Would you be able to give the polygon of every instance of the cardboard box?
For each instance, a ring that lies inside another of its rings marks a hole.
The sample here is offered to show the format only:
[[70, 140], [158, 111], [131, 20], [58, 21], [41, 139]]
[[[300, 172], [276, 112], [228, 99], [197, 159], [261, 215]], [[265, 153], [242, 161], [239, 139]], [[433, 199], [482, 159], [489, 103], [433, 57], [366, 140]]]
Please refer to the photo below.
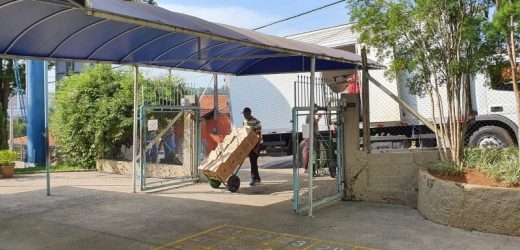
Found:
[[233, 130], [230, 134], [226, 136], [222, 142], [209, 155], [206, 162], [198, 167], [205, 176], [227, 182], [228, 179], [233, 173], [242, 163], [259, 141], [259, 138], [253, 130], [249, 128], [238, 128]]

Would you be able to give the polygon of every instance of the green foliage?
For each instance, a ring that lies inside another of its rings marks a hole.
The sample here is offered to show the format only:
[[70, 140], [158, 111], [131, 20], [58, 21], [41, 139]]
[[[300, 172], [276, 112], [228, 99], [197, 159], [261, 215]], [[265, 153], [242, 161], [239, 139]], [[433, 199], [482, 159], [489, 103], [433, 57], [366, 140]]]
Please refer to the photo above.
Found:
[[50, 129], [60, 147], [56, 149], [65, 164], [77, 165], [89, 168], [93, 168], [98, 157], [119, 155], [122, 145], [130, 146], [132, 141], [133, 89], [133, 77], [131, 71], [113, 71], [110, 65], [99, 65], [95, 67], [88, 67], [83, 73], [71, 76], [60, 82], [60, 87], [56, 94], [54, 112], [51, 117]]
[[[51, 165], [50, 168], [51, 172], [68, 172], [81, 171], [86, 170], [82, 167], [80, 166], [66, 165], [61, 164], [57, 165]], [[15, 168], [15, 173], [18, 174], [26, 174], [45, 173], [46, 171], [46, 167], [32, 167], [28, 168]]]
[[512, 17], [517, 20], [520, 18], [520, 1], [516, 0], [495, 0], [494, 2], [499, 4], [499, 8], [495, 12], [493, 18], [493, 25], [499, 30], [504, 33], [508, 33], [518, 28], [510, 25], [510, 18]]
[[348, 0], [351, 11], [351, 19], [355, 22], [354, 29], [360, 33], [359, 42], [364, 43], [377, 50], [378, 56], [382, 59], [387, 58], [391, 59], [387, 72], [390, 76], [404, 80], [410, 88], [410, 93], [414, 94], [423, 95], [432, 87], [432, 75], [436, 73], [441, 84], [445, 84], [449, 78], [464, 73], [475, 74], [482, 65], [478, 63], [488, 54], [480, 52], [481, 44], [482, 29], [486, 20], [485, 11], [489, 8], [488, 1], [465, 0], [461, 1], [437, 0], [400, 0], [396, 1], [382, 0]]
[[[13, 59], [0, 59], [0, 149], [7, 149], [8, 147], [7, 141], [8, 137], [8, 132], [7, 111], [9, 100], [9, 96], [14, 94], [16, 85], [15, 82], [15, 78], [13, 68]], [[20, 73], [22, 88], [26, 87], [25, 86], [25, 65], [20, 63]]]
[[16, 164], [14, 162], [20, 158], [20, 154], [18, 152], [10, 150], [0, 150], [0, 166], [5, 166], [12, 165]]
[[429, 169], [434, 171], [442, 175], [449, 176], [454, 176], [459, 175], [463, 173], [463, 169], [462, 169], [458, 166], [452, 162], [446, 161], [442, 161], [430, 167]]
[[171, 76], [173, 77], [160, 77], [149, 80], [147, 80], [143, 86], [144, 88], [144, 102], [148, 105], [180, 105], [180, 101], [184, 94], [188, 94], [184, 86], [185, 84], [183, 79], [179, 77]]
[[490, 176], [495, 180], [499, 182], [504, 182], [511, 186], [516, 185], [520, 183], [520, 165], [518, 148], [514, 147], [509, 147], [507, 148], [491, 148], [480, 150], [472, 149], [468, 149], [465, 151], [464, 162], [466, 168], [473, 168]]
[[13, 123], [14, 127], [14, 138], [16, 138], [23, 137], [27, 135], [27, 122], [24, 122], [22, 118], [21, 117], [17, 117], [14, 121]]

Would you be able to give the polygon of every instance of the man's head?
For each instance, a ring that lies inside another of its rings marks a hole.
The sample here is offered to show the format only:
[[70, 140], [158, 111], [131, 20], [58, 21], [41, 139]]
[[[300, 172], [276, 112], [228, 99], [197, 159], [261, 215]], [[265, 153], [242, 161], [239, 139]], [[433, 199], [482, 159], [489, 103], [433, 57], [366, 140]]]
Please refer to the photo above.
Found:
[[249, 107], [245, 107], [243, 110], [242, 114], [243, 114], [245, 119], [250, 120], [252, 117], [251, 113], [251, 109]]

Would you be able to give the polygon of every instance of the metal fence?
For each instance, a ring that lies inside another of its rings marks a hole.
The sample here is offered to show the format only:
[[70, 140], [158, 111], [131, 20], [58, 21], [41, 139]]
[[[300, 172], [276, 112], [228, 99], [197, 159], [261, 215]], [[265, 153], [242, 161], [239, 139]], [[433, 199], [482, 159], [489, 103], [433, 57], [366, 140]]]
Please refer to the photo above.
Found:
[[146, 190], [197, 181], [199, 177], [197, 168], [200, 161], [199, 157], [201, 149], [200, 142], [199, 108], [197, 104], [197, 96], [193, 87], [186, 84], [176, 84], [170, 81], [156, 82], [142, 86], [142, 105], [140, 111], [140, 131], [139, 135], [140, 147], [139, 161], [141, 181], [141, 190]]
[[[310, 115], [309, 105], [311, 104], [308, 97], [311, 90], [309, 77], [301, 76], [295, 83], [295, 103], [292, 116], [293, 132], [293, 173], [294, 209], [297, 214], [308, 210], [311, 206], [316, 207], [338, 199], [342, 197], [342, 179], [343, 173], [342, 169], [343, 159], [342, 139], [342, 129], [339, 104], [339, 94], [333, 92], [327, 85], [333, 81], [317, 77], [314, 90], [316, 98], [315, 104], [319, 106], [316, 115]], [[314, 132], [315, 136], [314, 143], [314, 154], [310, 155], [309, 150], [311, 146], [308, 139], [310, 133], [307, 125], [314, 119], [316, 120]], [[308, 171], [306, 166], [310, 161], [313, 166], [313, 171]]]
[[[421, 91], [408, 84], [402, 79], [390, 79], [384, 75], [384, 70], [370, 70], [369, 74], [385, 88], [403, 101], [408, 108], [393, 99], [374, 83], [370, 81], [369, 88], [371, 149], [375, 152], [385, 152], [391, 150], [432, 149], [438, 147], [434, 132], [413, 113], [418, 114], [441, 130], [441, 121], [446, 123], [449, 116], [446, 86], [441, 85], [431, 90], [433, 99], [427, 91]], [[460, 119], [467, 119], [467, 124], [462, 132], [463, 146], [480, 148], [493, 147], [508, 147], [517, 145], [517, 121], [515, 100], [511, 82], [489, 74], [478, 74], [470, 78], [469, 88], [462, 91], [461, 99], [462, 103], [468, 102], [468, 106], [460, 107], [462, 115]]]
[[199, 132], [198, 127], [198, 108], [191, 106], [143, 106], [141, 109], [141, 129], [140, 158], [141, 180], [141, 190], [146, 190], [170, 185], [174, 185], [198, 180], [198, 174], [197, 170], [198, 162], [199, 143], [198, 136]]

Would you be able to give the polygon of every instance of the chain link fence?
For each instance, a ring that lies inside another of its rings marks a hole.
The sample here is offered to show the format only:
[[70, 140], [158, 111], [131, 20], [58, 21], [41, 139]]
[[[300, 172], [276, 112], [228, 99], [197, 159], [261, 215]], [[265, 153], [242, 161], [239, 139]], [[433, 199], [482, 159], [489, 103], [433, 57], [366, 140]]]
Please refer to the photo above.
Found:
[[196, 92], [192, 85], [184, 84], [176, 84], [170, 81], [164, 82], [154, 82], [142, 86], [142, 97], [143, 103], [140, 114], [140, 155], [139, 159], [141, 182], [141, 190], [147, 190], [172, 185], [176, 185], [197, 180], [199, 175], [197, 169], [200, 153], [200, 144], [199, 111]]
[[[388, 79], [384, 74], [384, 70], [371, 70], [369, 74], [387, 89], [406, 103], [412, 110], [407, 109], [394, 100], [371, 82], [369, 86], [370, 97], [369, 101], [370, 105], [371, 149], [375, 152], [385, 152], [390, 150], [433, 149], [437, 147], [437, 141], [434, 131], [420, 121], [414, 113], [418, 114], [437, 126], [438, 130], [447, 129], [439, 124], [448, 122], [448, 117], [450, 113], [447, 98], [446, 85], [441, 85], [436, 89], [431, 89], [432, 98], [429, 92], [420, 93], [403, 80]], [[516, 103], [511, 82], [504, 81], [501, 77], [494, 77], [490, 74], [478, 74], [470, 79], [469, 89], [462, 91], [461, 104], [467, 102], [467, 106], [460, 107], [461, 119], [467, 119], [467, 124], [460, 123], [463, 128], [463, 143], [465, 147], [474, 148], [503, 147], [517, 146], [517, 126]], [[451, 110], [456, 110], [457, 106], [453, 106]]]
[[[342, 158], [341, 131], [342, 130], [339, 105], [339, 94], [332, 91], [330, 87], [334, 81], [321, 78], [316, 78], [314, 93], [316, 108], [315, 115], [310, 114], [309, 107], [311, 103], [309, 98], [310, 90], [310, 77], [300, 76], [295, 83], [295, 102], [292, 119], [293, 125], [293, 146], [293, 174], [294, 208], [296, 212], [300, 213], [309, 209], [312, 198], [313, 207], [318, 206], [332, 200], [339, 199], [342, 194], [342, 168], [337, 167], [342, 165]], [[314, 143], [310, 146], [309, 135], [309, 124], [314, 119]], [[309, 162], [313, 167], [313, 172], [307, 169]], [[310, 147], [314, 147], [314, 154], [310, 154]], [[308, 192], [312, 188], [312, 197]]]

